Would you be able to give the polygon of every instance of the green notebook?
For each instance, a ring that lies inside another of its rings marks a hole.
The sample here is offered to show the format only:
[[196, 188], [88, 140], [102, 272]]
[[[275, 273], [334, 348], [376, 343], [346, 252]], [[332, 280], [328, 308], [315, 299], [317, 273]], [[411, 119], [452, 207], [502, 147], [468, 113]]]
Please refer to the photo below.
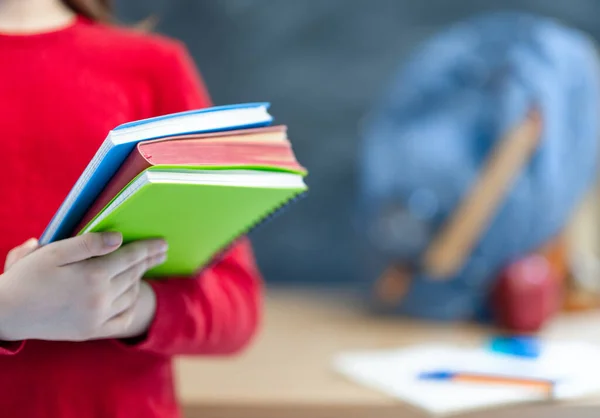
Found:
[[176, 276], [190, 276], [207, 265], [233, 242], [306, 191], [303, 175], [286, 172], [251, 170], [233, 170], [167, 169], [153, 166], [141, 173], [110, 202], [80, 233], [93, 232], [118, 231], [123, 234], [125, 243], [148, 238], [165, 238], [169, 245], [166, 262], [148, 272], [147, 277]]

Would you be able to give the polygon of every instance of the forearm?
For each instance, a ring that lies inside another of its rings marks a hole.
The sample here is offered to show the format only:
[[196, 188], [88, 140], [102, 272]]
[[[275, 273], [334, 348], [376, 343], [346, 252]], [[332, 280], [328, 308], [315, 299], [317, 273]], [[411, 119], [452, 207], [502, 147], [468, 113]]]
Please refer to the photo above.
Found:
[[0, 355], [13, 355], [19, 352], [23, 347], [25, 343], [14, 331], [15, 327], [14, 314], [13, 316], [14, 297], [11, 297], [10, 291], [5, 287], [4, 274], [0, 274]]
[[1, 273], [0, 278], [0, 341], [15, 341], [19, 339], [14, 332], [13, 306], [14, 302], [14, 297], [11, 297], [10, 292], [6, 285], [7, 281], [3, 280], [5, 275]]

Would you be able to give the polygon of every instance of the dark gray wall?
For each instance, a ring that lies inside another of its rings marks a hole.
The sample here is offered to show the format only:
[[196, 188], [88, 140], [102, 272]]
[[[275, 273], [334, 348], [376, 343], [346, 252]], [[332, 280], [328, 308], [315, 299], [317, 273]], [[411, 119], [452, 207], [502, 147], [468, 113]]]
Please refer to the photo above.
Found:
[[600, 34], [600, 0], [530, 0], [524, 1], [444, 0], [122, 0], [117, 3], [120, 16], [130, 22], [154, 13], [160, 20], [157, 30], [185, 41], [194, 57], [217, 104], [251, 101], [270, 101], [277, 123], [287, 124], [298, 158], [309, 170], [310, 196], [286, 213], [252, 235], [257, 255], [268, 282], [349, 282], [357, 280], [357, 247], [351, 229], [351, 212], [355, 174], [357, 131], [361, 118], [396, 67], [412, 48], [435, 30], [452, 21], [479, 11], [511, 8], [538, 12], [558, 17], [589, 32], [597, 38]]

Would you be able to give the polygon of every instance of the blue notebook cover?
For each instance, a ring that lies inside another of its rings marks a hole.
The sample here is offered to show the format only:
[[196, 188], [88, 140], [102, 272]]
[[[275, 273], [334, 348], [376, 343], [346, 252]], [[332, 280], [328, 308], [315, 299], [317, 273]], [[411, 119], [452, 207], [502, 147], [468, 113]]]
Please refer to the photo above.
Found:
[[[97, 197], [138, 143], [144, 140], [157, 139], [161, 136], [151, 136], [138, 141], [132, 141], [116, 144], [111, 144], [104, 157], [100, 159], [86, 182], [82, 184], [79, 191], [74, 187], [69, 194], [46, 228], [40, 240], [40, 244], [45, 245], [49, 243], [70, 237], [75, 227]], [[268, 109], [270, 103], [248, 103], [236, 105], [220, 106], [161, 116], [123, 124], [115, 128], [112, 132], [117, 133], [125, 129], [141, 125], [168, 120], [183, 116], [204, 113], [218, 112], [235, 109], [264, 107]], [[233, 123], [218, 129], [214, 129], [187, 131], [175, 131], [170, 135], [180, 135], [221, 131], [268, 126], [272, 121], [272, 117], [268, 116], [267, 120], [258, 120], [254, 123], [247, 123], [242, 125]]]

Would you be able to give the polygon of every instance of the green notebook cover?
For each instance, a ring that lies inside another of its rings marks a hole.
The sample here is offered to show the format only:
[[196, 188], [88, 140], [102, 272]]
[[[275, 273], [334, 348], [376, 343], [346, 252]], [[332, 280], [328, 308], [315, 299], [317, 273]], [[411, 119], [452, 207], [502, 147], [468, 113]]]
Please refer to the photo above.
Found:
[[[118, 231], [122, 233], [125, 243], [148, 238], [165, 238], [169, 245], [166, 262], [148, 272], [146, 276], [151, 277], [174, 276], [190, 276], [205, 266], [237, 238], [247, 233], [255, 226], [306, 191], [306, 187], [262, 187], [210, 185], [178, 183], [159, 183], [147, 183], [129, 196], [114, 210], [92, 228], [94, 220], [80, 233], [90, 232]], [[128, 190], [127, 186], [113, 201]], [[110, 204], [95, 218], [100, 217]], [[153, 171], [152, 167], [145, 171]]]

